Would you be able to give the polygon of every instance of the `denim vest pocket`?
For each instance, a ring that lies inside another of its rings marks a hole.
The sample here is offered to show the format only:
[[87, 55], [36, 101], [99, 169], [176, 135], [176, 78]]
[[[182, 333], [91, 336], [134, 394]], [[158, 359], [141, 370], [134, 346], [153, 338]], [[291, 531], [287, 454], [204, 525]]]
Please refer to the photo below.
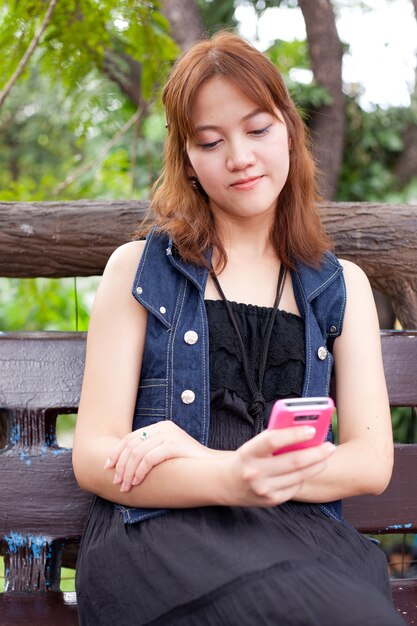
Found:
[[148, 425], [166, 418], [166, 402], [167, 384], [166, 379], [158, 378], [142, 379], [138, 389], [138, 394], [134, 416], [133, 430], [145, 425]]

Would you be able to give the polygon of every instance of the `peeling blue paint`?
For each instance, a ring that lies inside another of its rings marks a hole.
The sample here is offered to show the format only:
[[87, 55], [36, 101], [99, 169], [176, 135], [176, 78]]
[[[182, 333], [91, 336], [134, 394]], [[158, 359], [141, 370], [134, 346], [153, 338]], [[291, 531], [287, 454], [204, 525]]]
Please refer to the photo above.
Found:
[[390, 525], [385, 528], [385, 530], [397, 530], [408, 529], [412, 527], [412, 523], [406, 523], [404, 524], [398, 524]]
[[19, 443], [20, 437], [20, 428], [19, 424], [14, 424], [11, 429], [10, 436], [10, 443], [15, 444]]
[[5, 535], [4, 538], [7, 544], [9, 553], [16, 554], [18, 549], [26, 546], [30, 547], [32, 554], [35, 559], [40, 557], [42, 552], [47, 545], [48, 547], [48, 542], [44, 536], [40, 535], [23, 535], [12, 531], [9, 535]]
[[42, 535], [28, 535], [28, 541], [34, 558], [40, 558], [41, 554], [48, 542]]
[[58, 449], [54, 449], [52, 452], [53, 455], [56, 456], [64, 453], [66, 450], [65, 448], [62, 448]]
[[25, 462], [26, 465], [30, 465], [31, 463], [31, 459], [27, 457], [27, 456], [24, 450], [20, 452], [19, 458], [20, 460]]
[[24, 536], [18, 533], [11, 532], [10, 535], [5, 535], [5, 540], [8, 546], [8, 551], [11, 553], [16, 554], [19, 548], [25, 546], [27, 542], [27, 538]]

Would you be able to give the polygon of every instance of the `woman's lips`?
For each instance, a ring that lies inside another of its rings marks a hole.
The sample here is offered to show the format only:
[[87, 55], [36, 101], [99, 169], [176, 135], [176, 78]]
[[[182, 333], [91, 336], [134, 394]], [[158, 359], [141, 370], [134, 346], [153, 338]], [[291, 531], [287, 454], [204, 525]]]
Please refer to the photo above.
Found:
[[243, 190], [249, 190], [255, 187], [260, 180], [261, 180], [262, 176], [256, 176], [254, 177], [250, 177], [245, 179], [241, 179], [237, 181], [231, 185], [234, 189]]

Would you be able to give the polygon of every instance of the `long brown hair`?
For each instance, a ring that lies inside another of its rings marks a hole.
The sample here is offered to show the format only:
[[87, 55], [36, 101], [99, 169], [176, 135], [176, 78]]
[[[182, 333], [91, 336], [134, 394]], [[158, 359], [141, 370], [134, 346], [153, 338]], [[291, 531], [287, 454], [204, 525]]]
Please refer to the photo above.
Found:
[[155, 185], [151, 208], [156, 226], [171, 236], [180, 255], [189, 262], [206, 265], [204, 253], [210, 247], [217, 248], [220, 270], [228, 259], [216, 231], [213, 217], [206, 195], [191, 186], [187, 169], [189, 164], [186, 148], [187, 139], [195, 134], [191, 122], [191, 111], [197, 91], [204, 82], [216, 76], [226, 78], [233, 83], [251, 100], [267, 112], [276, 115], [276, 107], [280, 110], [286, 123], [291, 142], [289, 175], [278, 199], [275, 218], [270, 235], [272, 244], [280, 260], [289, 267], [293, 268], [295, 259], [314, 267], [318, 264], [323, 253], [331, 244], [321, 224], [317, 210], [318, 197], [314, 162], [309, 150], [305, 127], [278, 70], [269, 59], [241, 38], [227, 31], [221, 31], [209, 39], [203, 39], [195, 44], [176, 61], [162, 95], [167, 118], [168, 134], [165, 146], [163, 169]]

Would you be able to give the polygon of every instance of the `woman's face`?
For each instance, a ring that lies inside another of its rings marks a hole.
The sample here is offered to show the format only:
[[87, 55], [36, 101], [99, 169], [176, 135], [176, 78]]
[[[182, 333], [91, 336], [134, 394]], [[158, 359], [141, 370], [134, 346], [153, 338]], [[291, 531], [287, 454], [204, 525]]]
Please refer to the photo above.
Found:
[[187, 151], [190, 163], [189, 174], [197, 177], [208, 196], [212, 212], [220, 217], [246, 218], [264, 215], [271, 218], [276, 209], [278, 197], [287, 179], [289, 168], [289, 142], [287, 128], [280, 111], [276, 110], [276, 117], [269, 113], [260, 109], [258, 105], [250, 100], [232, 83], [226, 79], [215, 77], [205, 82], [200, 88], [193, 103], [191, 115], [193, 125], [196, 130], [195, 136], [187, 141]]

